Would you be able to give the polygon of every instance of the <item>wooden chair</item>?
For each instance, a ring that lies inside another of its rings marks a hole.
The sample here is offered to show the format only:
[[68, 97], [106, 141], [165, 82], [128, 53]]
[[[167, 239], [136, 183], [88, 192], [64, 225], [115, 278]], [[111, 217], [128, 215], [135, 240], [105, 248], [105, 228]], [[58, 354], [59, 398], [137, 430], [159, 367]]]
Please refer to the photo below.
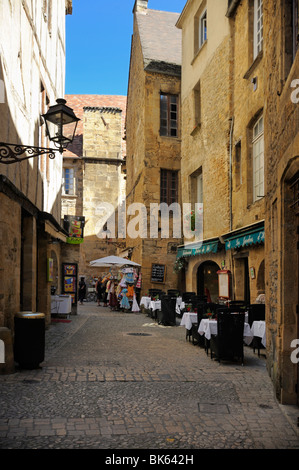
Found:
[[171, 289], [167, 290], [167, 295], [169, 295], [179, 297], [180, 295], [180, 291], [177, 289]]
[[153, 300], [155, 297], [160, 298], [162, 293], [162, 290], [160, 289], [149, 289], [149, 297]]
[[194, 297], [196, 295], [195, 292], [184, 292], [182, 295], [182, 301], [186, 303], [191, 303], [192, 301], [192, 297]]
[[256, 321], [265, 321], [265, 304], [250, 304], [248, 308], [248, 322], [251, 328], [253, 322]]
[[205, 347], [205, 340], [204, 336], [200, 335], [198, 332], [199, 325], [201, 320], [202, 320], [204, 313], [204, 302], [202, 302], [196, 304], [197, 316], [197, 321], [196, 323], [192, 325], [191, 333], [192, 339], [192, 343], [201, 347]]
[[198, 345], [205, 348], [208, 355], [210, 343], [206, 338], [198, 333], [199, 324], [202, 319], [208, 317], [208, 312], [212, 312], [212, 317], [216, 315], [217, 308], [220, 305], [213, 303], [208, 303], [203, 300], [198, 300], [193, 306], [197, 311], [197, 323], [193, 324], [191, 332], [192, 340], [193, 344]]
[[248, 306], [246, 302], [247, 301], [241, 300], [233, 300], [235, 301], [230, 301], [229, 304], [229, 308], [235, 307], [242, 308], [244, 310], [246, 310]]

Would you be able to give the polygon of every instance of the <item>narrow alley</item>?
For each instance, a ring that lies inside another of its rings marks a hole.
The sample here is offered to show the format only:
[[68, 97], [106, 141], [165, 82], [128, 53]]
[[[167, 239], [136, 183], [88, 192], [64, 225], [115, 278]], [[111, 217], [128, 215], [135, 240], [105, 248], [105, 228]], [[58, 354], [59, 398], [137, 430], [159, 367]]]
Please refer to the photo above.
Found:
[[46, 349], [45, 360], [37, 370], [16, 370], [15, 374], [0, 376], [0, 449], [188, 449], [195, 452], [199, 449], [299, 449], [299, 429], [297, 425], [297, 407], [280, 406], [273, 394], [273, 386], [266, 370], [265, 358], [253, 353], [251, 348], [245, 346], [245, 364], [224, 362], [220, 364], [207, 356], [204, 350], [185, 340], [185, 327], [180, 327], [178, 318], [176, 327], [161, 326], [144, 313], [130, 313], [112, 312], [109, 308], [97, 307], [95, 303], [86, 303], [78, 309], [78, 315], [70, 317], [70, 322], [54, 322], [46, 332]]

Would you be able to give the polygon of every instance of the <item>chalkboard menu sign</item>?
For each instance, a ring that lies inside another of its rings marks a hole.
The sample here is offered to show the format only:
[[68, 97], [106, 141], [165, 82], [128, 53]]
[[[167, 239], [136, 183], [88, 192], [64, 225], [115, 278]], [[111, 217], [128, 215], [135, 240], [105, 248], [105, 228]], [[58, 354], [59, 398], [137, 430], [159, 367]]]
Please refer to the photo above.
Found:
[[161, 264], [152, 264], [151, 275], [151, 282], [156, 283], [164, 283], [165, 279], [166, 270], [166, 266]]

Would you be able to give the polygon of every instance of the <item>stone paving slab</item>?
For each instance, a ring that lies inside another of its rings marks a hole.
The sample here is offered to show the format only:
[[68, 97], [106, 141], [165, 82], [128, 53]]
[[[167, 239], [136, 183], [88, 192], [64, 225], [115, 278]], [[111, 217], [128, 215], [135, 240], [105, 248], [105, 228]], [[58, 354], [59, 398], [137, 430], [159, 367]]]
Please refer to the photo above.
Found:
[[299, 449], [299, 435], [294, 424], [298, 408], [287, 408], [289, 415], [278, 403], [274, 395], [272, 384], [266, 370], [265, 359], [254, 354], [251, 348], [245, 347], [245, 366], [238, 363], [218, 363], [207, 356], [204, 350], [186, 341], [184, 327], [162, 327], [144, 314], [125, 314], [87, 304], [79, 308], [79, 315], [71, 317], [71, 323], [54, 323], [46, 333], [46, 350], [44, 363], [36, 370], [17, 370], [15, 374], [0, 377], [0, 449], [186, 449]]

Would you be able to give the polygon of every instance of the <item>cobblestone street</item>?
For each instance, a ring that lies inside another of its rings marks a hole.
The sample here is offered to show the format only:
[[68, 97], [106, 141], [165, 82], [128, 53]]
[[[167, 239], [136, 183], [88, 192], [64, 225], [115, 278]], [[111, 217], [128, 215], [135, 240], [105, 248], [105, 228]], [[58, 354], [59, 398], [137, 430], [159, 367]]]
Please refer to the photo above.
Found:
[[219, 363], [208, 358], [204, 350], [185, 340], [185, 327], [163, 327], [144, 314], [114, 312], [91, 303], [87, 303], [79, 307], [78, 316], [71, 316], [69, 323], [53, 323], [46, 333], [46, 357], [40, 368], [35, 370], [17, 370], [13, 375], [0, 376], [0, 449], [213, 449], [299, 449], [299, 429], [296, 425], [299, 411], [297, 407], [281, 406], [275, 398], [271, 381], [268, 376], [264, 356], [259, 357], [249, 347], [245, 347], [245, 366], [238, 363]]

